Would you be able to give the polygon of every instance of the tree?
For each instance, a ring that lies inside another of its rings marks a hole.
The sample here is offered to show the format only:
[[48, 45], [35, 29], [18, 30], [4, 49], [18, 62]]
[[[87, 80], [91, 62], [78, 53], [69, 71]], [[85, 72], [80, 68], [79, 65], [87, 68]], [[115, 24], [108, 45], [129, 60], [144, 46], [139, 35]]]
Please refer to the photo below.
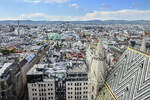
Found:
[[9, 50], [5, 48], [6, 49], [1, 50], [1, 53], [4, 55], [9, 55], [10, 53], [10, 51]]

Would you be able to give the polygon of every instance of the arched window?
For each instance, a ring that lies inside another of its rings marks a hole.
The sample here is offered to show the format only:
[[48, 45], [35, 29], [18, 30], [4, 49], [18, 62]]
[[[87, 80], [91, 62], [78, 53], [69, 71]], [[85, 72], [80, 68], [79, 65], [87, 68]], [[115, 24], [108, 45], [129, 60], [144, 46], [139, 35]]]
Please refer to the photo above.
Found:
[[94, 86], [92, 86], [92, 93], [94, 90]]

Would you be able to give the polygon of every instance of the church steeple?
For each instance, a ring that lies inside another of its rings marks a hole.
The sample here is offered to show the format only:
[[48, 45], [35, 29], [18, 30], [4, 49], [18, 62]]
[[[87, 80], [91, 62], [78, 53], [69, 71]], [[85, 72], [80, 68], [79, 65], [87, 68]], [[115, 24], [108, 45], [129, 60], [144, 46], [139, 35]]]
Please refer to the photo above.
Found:
[[20, 24], [18, 19], [18, 28], [17, 31], [19, 37], [20, 35]]
[[144, 30], [143, 34], [143, 38], [142, 43], [140, 49], [141, 51], [146, 52], [146, 37], [147, 39], [146, 35], [146, 31]]
[[99, 88], [100, 88], [104, 85], [105, 77], [105, 58], [104, 60], [105, 55], [103, 46], [101, 41], [99, 39], [99, 43], [98, 43], [96, 48], [95, 49], [95, 53], [94, 53], [90, 67], [90, 70], [88, 76], [89, 74], [88, 78], [89, 76], [89, 100], [94, 100], [98, 95]]

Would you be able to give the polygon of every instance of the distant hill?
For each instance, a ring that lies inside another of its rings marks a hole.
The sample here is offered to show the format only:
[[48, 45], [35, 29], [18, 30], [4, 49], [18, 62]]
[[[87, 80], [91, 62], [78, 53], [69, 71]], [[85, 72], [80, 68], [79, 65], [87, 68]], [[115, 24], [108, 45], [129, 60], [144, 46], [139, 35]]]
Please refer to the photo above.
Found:
[[[81, 24], [150, 24], [150, 20], [136, 20], [132, 21], [124, 20], [103, 20], [105, 21], [100, 20], [96, 20], [82, 21], [39, 21], [25, 20], [21, 20], [20, 23], [23, 24], [57, 24], [66, 23]], [[16, 20], [3, 20], [5, 21], [0, 21], [0, 24], [17, 24], [18, 21]]]

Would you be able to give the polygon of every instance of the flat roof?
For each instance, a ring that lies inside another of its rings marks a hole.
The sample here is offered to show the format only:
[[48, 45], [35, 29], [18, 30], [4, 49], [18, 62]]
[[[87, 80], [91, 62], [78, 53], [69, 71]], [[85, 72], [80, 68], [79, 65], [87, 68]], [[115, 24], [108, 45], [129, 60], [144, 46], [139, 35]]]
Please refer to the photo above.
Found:
[[[67, 72], [87, 72], [87, 67], [85, 63], [86, 62], [80, 61], [75, 62], [77, 61], [71, 61], [73, 62], [67, 61], [69, 62], [59, 62], [51, 64], [35, 64], [27, 73], [27, 75], [36, 75], [40, 74], [39, 75], [44, 73], [48, 75], [53, 75], [58, 76], [56, 75], [60, 76], [62, 73], [62, 75]], [[67, 67], [70, 66], [69, 68]]]

